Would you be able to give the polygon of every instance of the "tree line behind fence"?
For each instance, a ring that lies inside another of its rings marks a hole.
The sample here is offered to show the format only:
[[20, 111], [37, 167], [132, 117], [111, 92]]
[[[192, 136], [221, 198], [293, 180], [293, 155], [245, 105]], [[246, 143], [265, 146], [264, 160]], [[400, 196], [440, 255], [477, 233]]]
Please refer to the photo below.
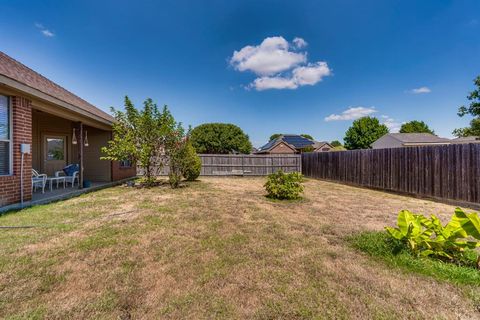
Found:
[[[217, 154], [199, 154], [202, 162], [201, 175], [206, 176], [239, 175], [264, 176], [282, 169], [285, 172], [301, 172], [301, 155], [288, 155], [284, 154], [280, 155], [239, 155]], [[167, 165], [166, 165], [158, 171], [158, 175], [168, 175], [169, 169]]]
[[335, 181], [362, 186], [370, 187], [422, 196], [471, 202], [480, 203], [480, 144], [457, 144], [455, 145], [411, 147], [389, 149], [367, 150], [358, 150], [342, 152], [310, 153], [302, 155], [302, 164], [303, 174], [310, 177]]

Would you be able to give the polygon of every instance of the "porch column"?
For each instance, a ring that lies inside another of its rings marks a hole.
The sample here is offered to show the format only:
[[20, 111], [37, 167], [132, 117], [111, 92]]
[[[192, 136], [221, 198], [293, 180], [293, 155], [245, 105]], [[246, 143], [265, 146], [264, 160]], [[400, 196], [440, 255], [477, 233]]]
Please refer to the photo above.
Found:
[[83, 128], [83, 124], [81, 121], [79, 124], [79, 133], [80, 131], [78, 142], [79, 147], [78, 152], [79, 166], [80, 170], [79, 171], [79, 189], [83, 189], [84, 171], [83, 159], [84, 157], [84, 139]]

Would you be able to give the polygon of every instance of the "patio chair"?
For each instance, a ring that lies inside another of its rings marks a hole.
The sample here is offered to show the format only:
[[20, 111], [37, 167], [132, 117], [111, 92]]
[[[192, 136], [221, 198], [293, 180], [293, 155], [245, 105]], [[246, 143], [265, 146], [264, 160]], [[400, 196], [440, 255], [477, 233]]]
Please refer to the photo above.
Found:
[[59, 171], [55, 172], [55, 177], [65, 177], [65, 183], [69, 183], [72, 185], [72, 189], [73, 188], [75, 184], [75, 180], [79, 185], [79, 169], [78, 165], [70, 165], [66, 167], [61, 171]]
[[47, 180], [47, 174], [40, 174], [34, 169], [32, 169], [32, 192], [35, 191], [36, 191], [37, 186], [40, 186], [42, 189], [42, 193], [44, 193], [45, 187]]

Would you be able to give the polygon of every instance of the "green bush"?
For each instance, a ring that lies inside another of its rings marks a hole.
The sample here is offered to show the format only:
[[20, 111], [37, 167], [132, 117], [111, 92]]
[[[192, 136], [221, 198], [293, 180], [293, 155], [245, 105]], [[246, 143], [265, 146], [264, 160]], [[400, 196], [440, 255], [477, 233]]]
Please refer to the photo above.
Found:
[[457, 263], [462, 263], [466, 259], [465, 254], [466, 250], [471, 250], [480, 247], [480, 219], [477, 213], [467, 213], [458, 207], [450, 220], [444, 227], [438, 218], [434, 214], [429, 218], [403, 210], [398, 214], [397, 228], [386, 227], [385, 229], [392, 238], [404, 243], [411, 253], [417, 256], [432, 256], [444, 260]]
[[187, 142], [184, 147], [183, 154], [182, 176], [188, 181], [193, 181], [197, 179], [200, 174], [202, 165], [200, 157], [197, 154], [194, 148], [190, 142]]
[[300, 198], [300, 196], [304, 189], [302, 184], [303, 180], [302, 174], [297, 172], [285, 173], [281, 170], [271, 174], [267, 177], [267, 181], [264, 186], [267, 192], [267, 197], [275, 199], [287, 199], [291, 200]]

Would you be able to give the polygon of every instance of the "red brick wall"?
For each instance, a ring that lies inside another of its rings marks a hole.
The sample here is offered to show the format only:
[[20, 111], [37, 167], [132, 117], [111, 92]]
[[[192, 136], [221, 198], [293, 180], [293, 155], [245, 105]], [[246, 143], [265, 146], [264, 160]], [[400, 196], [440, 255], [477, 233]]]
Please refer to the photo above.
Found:
[[[11, 106], [13, 113], [13, 119], [12, 123], [13, 127], [13, 171], [11, 176], [0, 176], [0, 206], [18, 202], [20, 201], [20, 173], [21, 161], [20, 144], [24, 143], [32, 145], [32, 112], [30, 100], [20, 97], [11, 97]], [[24, 200], [26, 201], [31, 199], [31, 179], [32, 157], [30, 153], [24, 157]]]
[[120, 163], [117, 161], [112, 161], [112, 181], [116, 181], [128, 178], [133, 177], [136, 175], [136, 168], [135, 166], [128, 168], [124, 167], [120, 167]]

